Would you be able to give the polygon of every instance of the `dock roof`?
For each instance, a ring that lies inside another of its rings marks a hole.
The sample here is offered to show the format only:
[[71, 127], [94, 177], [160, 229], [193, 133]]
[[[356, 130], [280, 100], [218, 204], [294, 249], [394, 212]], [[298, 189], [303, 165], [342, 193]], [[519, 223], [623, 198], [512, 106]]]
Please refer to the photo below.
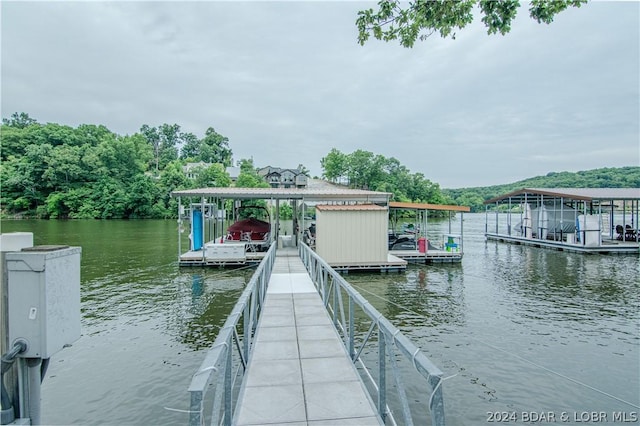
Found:
[[470, 212], [470, 207], [466, 206], [448, 205], [444, 205], [425, 203], [396, 202], [390, 202], [388, 206], [391, 208], [410, 209], [417, 210], [434, 210], [449, 211]]
[[357, 205], [317, 205], [316, 208], [322, 211], [387, 211], [386, 207], [381, 206], [374, 204], [361, 204]]
[[203, 188], [184, 190], [178, 190], [171, 193], [171, 197], [209, 197], [223, 199], [267, 199], [298, 200], [313, 201], [317, 202], [324, 201], [359, 202], [387, 204], [392, 194], [384, 192], [370, 191], [337, 187], [333, 188], [248, 188], [226, 187], [212, 187], [208, 188]]
[[541, 195], [557, 198], [563, 198], [586, 201], [603, 201], [626, 200], [640, 200], [640, 188], [523, 188], [485, 201], [484, 204], [488, 204], [510, 199], [516, 202], [520, 202], [524, 201], [525, 197]]

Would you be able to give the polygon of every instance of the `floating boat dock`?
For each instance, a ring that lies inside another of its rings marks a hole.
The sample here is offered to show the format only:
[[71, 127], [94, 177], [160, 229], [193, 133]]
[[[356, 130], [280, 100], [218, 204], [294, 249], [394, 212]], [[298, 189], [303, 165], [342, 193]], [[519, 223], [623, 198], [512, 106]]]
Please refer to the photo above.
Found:
[[485, 235], [488, 240], [587, 254], [640, 254], [640, 234], [638, 230], [640, 215], [640, 188], [524, 188], [486, 201], [486, 216]]
[[[416, 240], [415, 249], [393, 249], [389, 252], [397, 257], [412, 263], [452, 263], [461, 262], [464, 254], [463, 238], [464, 232], [463, 225], [465, 212], [470, 212], [470, 208], [466, 206], [446, 205], [440, 205], [425, 203], [389, 202], [390, 216], [401, 210], [411, 210], [416, 212], [418, 223], [414, 228], [419, 232], [412, 237]], [[428, 226], [428, 211], [446, 212], [448, 216], [448, 232], [442, 236], [442, 241], [435, 243], [428, 239], [426, 233]], [[456, 213], [460, 213], [459, 222], [459, 231], [455, 232], [453, 228], [452, 217]]]
[[[430, 361], [423, 352], [387, 320], [333, 269], [305, 244], [296, 248], [270, 248], [256, 270], [192, 379], [189, 388], [190, 397], [189, 424], [195, 426], [208, 425], [305, 425], [318, 424], [372, 425], [398, 424], [396, 420], [403, 420], [405, 424], [423, 424], [429, 416], [433, 426], [444, 426], [445, 419], [442, 372]], [[419, 399], [425, 404], [418, 415], [408, 402]], [[403, 377], [411, 375], [413, 386], [405, 387]], [[399, 367], [400, 361], [410, 367], [408, 371]], [[369, 325], [368, 334], [359, 328]], [[416, 377], [423, 378], [416, 386]]]
[[[392, 193], [358, 190], [329, 185], [314, 186], [311, 182], [308, 188], [208, 188], [174, 191], [171, 196], [178, 198], [179, 205], [178, 234], [178, 262], [180, 266], [205, 266], [234, 267], [258, 264], [264, 257], [265, 246], [257, 246], [251, 241], [230, 241], [225, 236], [227, 214], [224, 210], [230, 200], [237, 208], [242, 202], [258, 200], [265, 203], [276, 212], [268, 238], [271, 244], [276, 244], [280, 247], [297, 247], [300, 241], [305, 241], [331, 266], [340, 272], [359, 271], [401, 272], [411, 263], [459, 262], [463, 255], [462, 237], [463, 233], [461, 216], [459, 234], [451, 231], [451, 214], [469, 212], [468, 207], [425, 204], [401, 203], [389, 202]], [[438, 247], [439, 242], [430, 242], [423, 236], [424, 241], [416, 239], [413, 250], [389, 250], [387, 238], [390, 212], [395, 209], [413, 209], [424, 219], [423, 233], [426, 229], [427, 210], [448, 211], [450, 233], [444, 236], [442, 246]], [[281, 235], [279, 212], [280, 203], [288, 203], [293, 209], [293, 235]], [[188, 232], [188, 241], [182, 234]]]

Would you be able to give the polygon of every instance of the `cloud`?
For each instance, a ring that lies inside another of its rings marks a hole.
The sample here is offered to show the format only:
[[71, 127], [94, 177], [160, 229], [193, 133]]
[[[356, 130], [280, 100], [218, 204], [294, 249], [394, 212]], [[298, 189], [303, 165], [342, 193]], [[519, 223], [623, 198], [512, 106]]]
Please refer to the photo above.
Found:
[[302, 163], [315, 174], [321, 174], [320, 159], [334, 147], [348, 154], [359, 148], [397, 159], [405, 166], [446, 188], [506, 183], [548, 172], [639, 164], [639, 3], [592, 3], [560, 13], [551, 25], [538, 25], [522, 10], [508, 36], [488, 36], [478, 19], [452, 40], [432, 37], [410, 49], [373, 40], [359, 47], [355, 22], [357, 11], [374, 4], [349, 2], [2, 2], [2, 116], [21, 110], [42, 122], [103, 124], [121, 134], [137, 132], [142, 124], [174, 123], [202, 138], [208, 126], [228, 137], [236, 159], [253, 157], [255, 164], [291, 167]]

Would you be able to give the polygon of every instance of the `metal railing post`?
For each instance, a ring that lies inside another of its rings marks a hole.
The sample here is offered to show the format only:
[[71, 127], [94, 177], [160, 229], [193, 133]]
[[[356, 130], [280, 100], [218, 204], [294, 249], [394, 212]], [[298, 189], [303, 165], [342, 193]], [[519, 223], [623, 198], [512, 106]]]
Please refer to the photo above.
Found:
[[349, 355], [352, 360], [354, 360], [355, 350], [355, 341], [354, 343], [355, 335], [355, 331], [354, 322], [355, 324], [354, 315], [354, 303], [353, 298], [349, 294], [349, 343], [348, 347], [349, 351]]
[[335, 327], [337, 328], [338, 322], [339, 324], [338, 311], [339, 308], [338, 303], [339, 287], [338, 285], [334, 285], [333, 294], [333, 312], [332, 319]]
[[244, 359], [247, 360], [249, 359], [250, 339], [252, 332], [252, 326], [251, 324], [252, 320], [251, 303], [247, 303], [244, 308], [243, 319], [243, 351]]
[[189, 426], [201, 426], [204, 424], [202, 416], [203, 412], [203, 392], [199, 391], [191, 391], [190, 407], [189, 412], [190, 413], [189, 420]]
[[429, 382], [433, 390], [429, 402], [430, 406], [429, 407], [431, 415], [431, 419], [432, 425], [437, 426], [445, 426], [445, 420], [444, 403], [442, 389], [442, 378], [437, 376], [429, 376]]
[[378, 404], [378, 412], [383, 421], [385, 421], [386, 413], [386, 349], [384, 332], [378, 325], [378, 361], [379, 365]]
[[232, 416], [232, 347], [232, 337], [230, 333], [227, 342], [228, 345], [226, 349], [227, 354], [226, 357], [225, 369], [224, 384], [225, 382], [224, 391], [224, 405], [225, 409], [224, 420], [224, 424], [227, 426], [231, 426]]

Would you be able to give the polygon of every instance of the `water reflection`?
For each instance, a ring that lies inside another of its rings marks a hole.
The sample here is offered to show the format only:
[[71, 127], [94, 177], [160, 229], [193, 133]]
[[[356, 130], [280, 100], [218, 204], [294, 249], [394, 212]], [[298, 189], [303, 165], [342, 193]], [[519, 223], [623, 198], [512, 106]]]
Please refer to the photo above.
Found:
[[180, 341], [192, 349], [197, 350], [210, 347], [214, 342], [219, 330], [224, 324], [228, 315], [240, 296], [248, 280], [247, 271], [237, 272], [232, 271], [212, 273], [204, 270], [200, 273], [190, 275], [191, 285], [190, 302], [188, 306], [182, 306], [179, 312], [175, 313], [172, 318], [179, 330]]
[[352, 273], [345, 278], [361, 288], [361, 293], [419, 346], [450, 380], [444, 385], [448, 424], [461, 425], [484, 424], [487, 411], [530, 411], [577, 412], [593, 410], [634, 410], [633, 404], [640, 405], [640, 332], [640, 291], [638, 258], [634, 256], [618, 256], [584, 255], [484, 241], [482, 215], [465, 215], [465, 256], [461, 265], [432, 265], [409, 268], [405, 275], [360, 277]]
[[[446, 376], [457, 375], [444, 383], [447, 425], [486, 424], [486, 411], [540, 410], [571, 411], [630, 410], [629, 406], [561, 376], [566, 376], [640, 405], [640, 311], [640, 267], [637, 256], [590, 256], [484, 241], [484, 215], [465, 215], [465, 256], [461, 264], [411, 265], [404, 274], [349, 274], [344, 277], [399, 329], [421, 347]], [[175, 221], [2, 221], [2, 232], [33, 231], [36, 244], [64, 244], [82, 246], [82, 339], [55, 356], [43, 385], [43, 422], [50, 424], [186, 424], [188, 415], [164, 411], [165, 406], [188, 410], [188, 384], [253, 271], [179, 268]], [[362, 316], [357, 328], [365, 334], [369, 326]], [[411, 403], [425, 408], [428, 394]], [[447, 228], [448, 222], [429, 221], [429, 226]], [[401, 367], [411, 374], [412, 365]]]
[[447, 265], [409, 265], [405, 274], [392, 274], [388, 275], [372, 274], [349, 274], [346, 278], [348, 282], [369, 299], [370, 303], [394, 324], [398, 327], [409, 327], [415, 325], [433, 327], [438, 326], [463, 324], [465, 320], [464, 279], [461, 266], [457, 264]]
[[503, 291], [504, 303], [512, 303], [518, 299], [526, 317], [546, 322], [563, 321], [588, 321], [598, 317], [620, 317], [637, 320], [639, 300], [638, 277], [640, 277], [640, 268], [635, 256], [602, 256], [584, 255], [527, 247], [508, 245], [504, 247], [497, 247], [488, 264], [493, 276], [497, 277], [496, 283]]

